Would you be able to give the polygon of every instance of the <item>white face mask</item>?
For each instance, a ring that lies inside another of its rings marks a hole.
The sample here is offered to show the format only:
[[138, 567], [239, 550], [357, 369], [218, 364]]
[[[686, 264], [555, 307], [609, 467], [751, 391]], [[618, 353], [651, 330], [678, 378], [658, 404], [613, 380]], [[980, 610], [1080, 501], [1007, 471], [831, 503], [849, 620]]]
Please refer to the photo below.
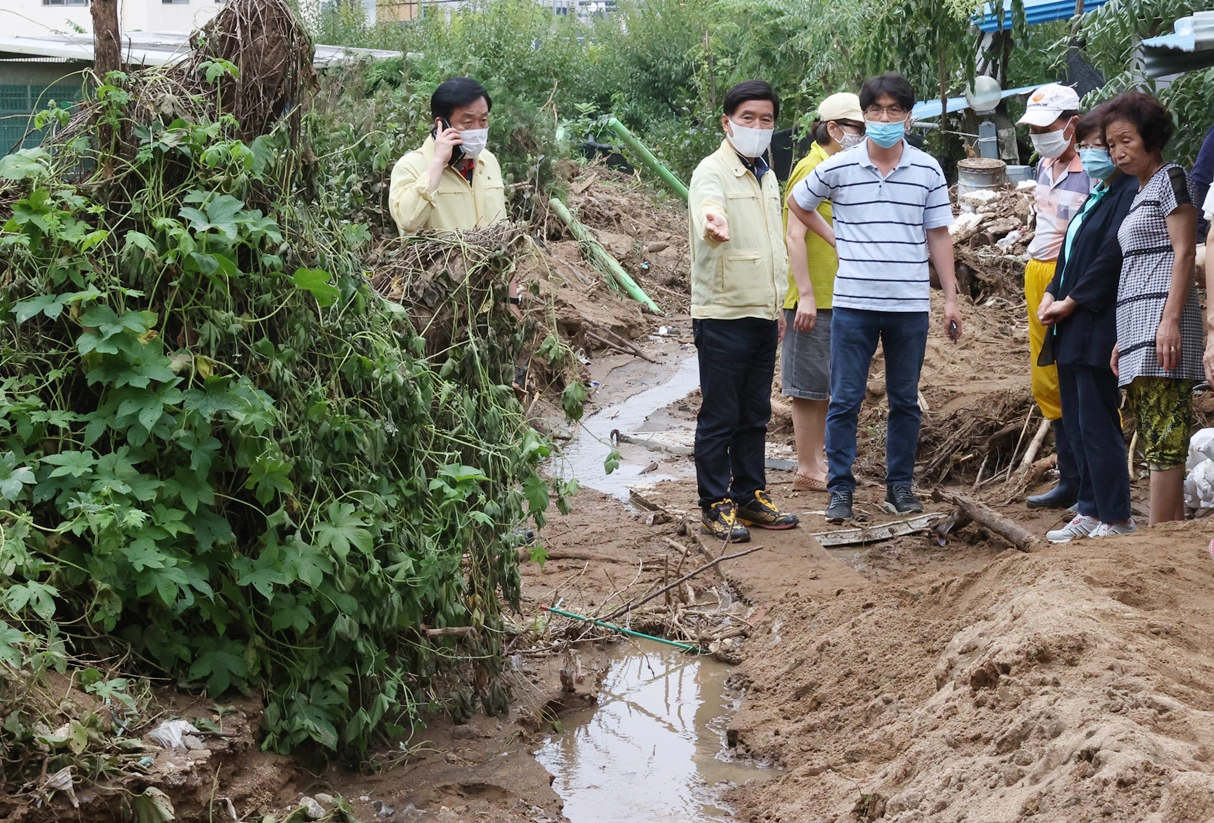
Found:
[[1067, 149], [1071, 140], [1066, 136], [1067, 128], [1063, 129], [1042, 134], [1031, 134], [1030, 138], [1035, 150], [1043, 157], [1052, 159], [1061, 156]]
[[487, 148], [488, 128], [484, 129], [470, 129], [461, 131], [462, 147], [464, 154], [471, 159], [475, 159]]
[[771, 143], [775, 129], [757, 129], [745, 127], [729, 120], [732, 131], [732, 135], [728, 139], [736, 151], [741, 155], [748, 158], [756, 158], [762, 156], [767, 150]]

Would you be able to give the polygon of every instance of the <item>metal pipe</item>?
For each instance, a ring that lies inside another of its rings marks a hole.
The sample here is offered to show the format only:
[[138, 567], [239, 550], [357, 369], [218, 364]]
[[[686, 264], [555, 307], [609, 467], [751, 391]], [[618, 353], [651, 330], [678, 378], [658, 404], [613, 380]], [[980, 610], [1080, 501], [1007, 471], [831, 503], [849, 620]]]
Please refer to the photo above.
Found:
[[564, 203], [554, 196], [549, 203], [550, 208], [565, 224], [577, 240], [585, 245], [591, 258], [601, 266], [629, 295], [655, 314], [661, 314], [660, 308], [627, 273], [615, 258], [610, 255], [597, 241], [588, 229], [575, 218]]
[[629, 636], [653, 641], [675, 647], [688, 652], [698, 654], [706, 653], [704, 649], [697, 646], [681, 643], [630, 630], [604, 621], [561, 610], [555, 607], [541, 606], [542, 610], [565, 617], [589, 623]]
[[689, 192], [687, 186], [680, 180], [656, 158], [649, 149], [616, 118], [612, 116], [606, 124], [627, 146], [637, 158], [662, 179], [686, 204], [689, 198]]

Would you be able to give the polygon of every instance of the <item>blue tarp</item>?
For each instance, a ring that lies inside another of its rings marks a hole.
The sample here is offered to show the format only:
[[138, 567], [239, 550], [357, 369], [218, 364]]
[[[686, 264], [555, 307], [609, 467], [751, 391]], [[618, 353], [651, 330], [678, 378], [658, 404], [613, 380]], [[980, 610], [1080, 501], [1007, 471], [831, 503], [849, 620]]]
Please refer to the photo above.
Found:
[[[1027, 24], [1031, 25], [1059, 20], [1069, 19], [1074, 16], [1076, 5], [1075, 0], [1024, 0], [1024, 7]], [[987, 33], [999, 30], [999, 20], [994, 12], [992, 4], [988, 3], [983, 7], [983, 17], [975, 17], [975, 22], [979, 29]], [[1000, 0], [1004, 15], [1003, 28], [1011, 29], [1013, 24], [1012, 13], [1012, 0]], [[1084, 0], [1084, 12], [1089, 11], [1102, 5], [1108, 0]]]
[[[912, 113], [916, 121], [936, 118], [941, 115], [941, 103], [939, 99], [916, 102]], [[970, 107], [964, 97], [954, 97], [948, 99], [948, 111], [953, 113]], [[1002, 91], [1001, 98], [1018, 95], [1030, 93], [1041, 84]]]

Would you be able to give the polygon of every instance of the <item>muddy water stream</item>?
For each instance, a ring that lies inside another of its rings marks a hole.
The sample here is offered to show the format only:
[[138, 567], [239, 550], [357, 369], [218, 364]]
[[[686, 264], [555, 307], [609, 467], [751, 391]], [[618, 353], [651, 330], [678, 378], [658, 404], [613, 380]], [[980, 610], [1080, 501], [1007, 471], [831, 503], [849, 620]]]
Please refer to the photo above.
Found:
[[774, 771], [732, 759], [725, 742], [725, 726], [736, 705], [724, 686], [730, 668], [712, 658], [691, 656], [645, 642], [643, 650], [632, 645], [618, 644], [595, 708], [562, 717], [563, 733], [550, 737], [535, 756], [555, 778], [553, 786], [564, 802], [563, 814], [573, 823], [699, 823], [735, 820], [728, 809], [716, 799], [723, 785], [771, 777]]
[[[692, 355], [681, 362], [674, 373], [660, 382], [616, 404], [604, 408], [585, 419], [576, 437], [565, 446], [556, 467], [561, 476], [575, 478], [583, 485], [627, 501], [629, 497], [628, 486], [639, 482], [654, 482], [675, 478], [672, 474], [659, 471], [642, 476], [641, 471], [654, 459], [662, 456], [641, 446], [622, 444], [618, 447], [622, 456], [621, 465], [609, 475], [604, 471], [604, 461], [611, 449], [610, 438], [612, 430], [628, 433], [642, 430], [646, 419], [657, 410], [683, 398], [699, 387], [697, 357]], [[690, 461], [686, 461], [688, 469], [692, 468]]]

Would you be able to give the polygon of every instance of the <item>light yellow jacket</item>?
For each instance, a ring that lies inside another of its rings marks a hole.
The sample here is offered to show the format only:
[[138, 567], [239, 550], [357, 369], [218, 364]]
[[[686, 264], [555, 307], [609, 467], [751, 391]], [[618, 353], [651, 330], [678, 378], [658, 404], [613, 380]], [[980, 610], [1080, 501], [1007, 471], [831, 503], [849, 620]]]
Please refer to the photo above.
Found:
[[[719, 150], [702, 161], [693, 174], [689, 191], [691, 266], [691, 316], [696, 319], [739, 319], [746, 318], [777, 319], [789, 270], [781, 214], [780, 185], [773, 170], [763, 175], [762, 185], [745, 166], [728, 141], [724, 140]], [[707, 238], [705, 214], [709, 209], [721, 213], [727, 220], [730, 240], [723, 243]]]
[[[812, 231], [807, 231], [805, 240], [809, 276], [813, 289], [817, 309], [827, 310], [833, 307], [833, 287], [838, 268], [838, 259], [834, 248]], [[819, 164], [830, 157], [824, 149], [815, 139], [808, 155], [795, 166], [786, 185], [786, 191], [791, 192], [796, 185], [808, 177]], [[795, 309], [799, 301], [799, 290], [790, 269], [788, 280], [788, 286], [783, 305], [784, 309]], [[823, 200], [815, 210], [831, 225], [833, 217], [832, 205], [829, 200]], [[787, 229], [789, 211], [786, 200], [783, 206], [783, 225]]]
[[389, 197], [390, 211], [402, 235], [428, 229], [456, 231], [483, 227], [507, 220], [504, 186], [499, 163], [487, 149], [477, 157], [472, 185], [453, 167], [447, 166], [442, 173], [438, 188], [433, 192], [429, 192], [429, 166], [434, 157], [435, 149], [434, 139], [430, 136], [422, 146], [401, 158], [392, 169]]

